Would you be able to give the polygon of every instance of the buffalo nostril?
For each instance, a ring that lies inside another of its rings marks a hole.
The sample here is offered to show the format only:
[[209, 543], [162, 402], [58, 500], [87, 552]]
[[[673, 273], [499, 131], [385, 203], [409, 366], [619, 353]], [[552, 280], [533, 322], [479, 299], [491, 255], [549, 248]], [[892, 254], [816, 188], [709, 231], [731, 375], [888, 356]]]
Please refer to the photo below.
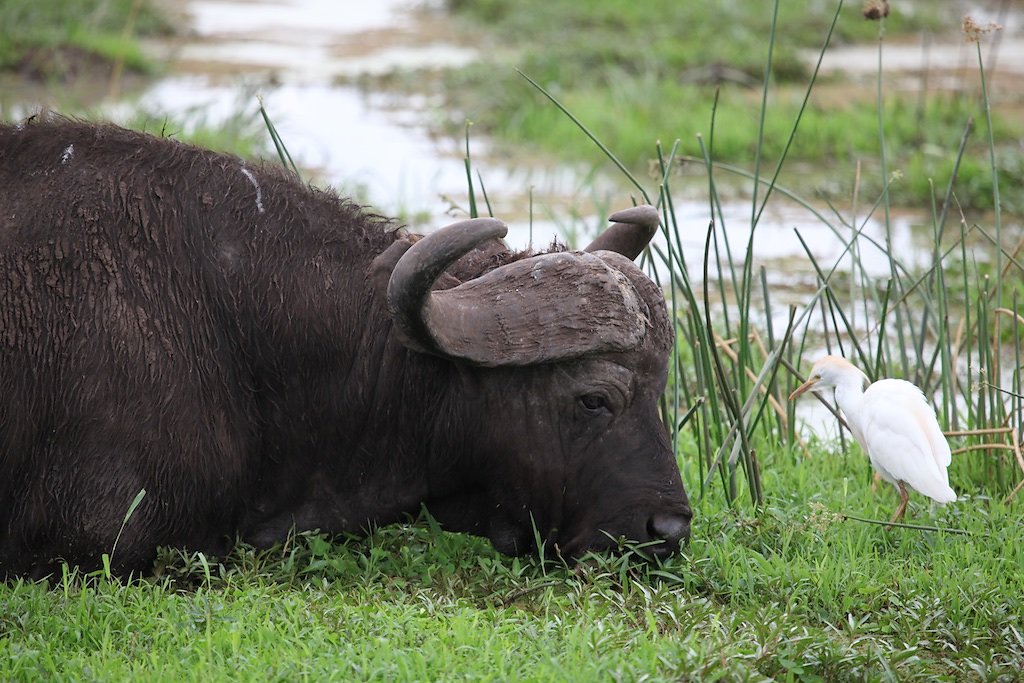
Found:
[[689, 535], [689, 524], [692, 513], [687, 509], [685, 514], [658, 512], [653, 514], [648, 521], [647, 528], [649, 536], [653, 539], [664, 539], [669, 545], [674, 546]]

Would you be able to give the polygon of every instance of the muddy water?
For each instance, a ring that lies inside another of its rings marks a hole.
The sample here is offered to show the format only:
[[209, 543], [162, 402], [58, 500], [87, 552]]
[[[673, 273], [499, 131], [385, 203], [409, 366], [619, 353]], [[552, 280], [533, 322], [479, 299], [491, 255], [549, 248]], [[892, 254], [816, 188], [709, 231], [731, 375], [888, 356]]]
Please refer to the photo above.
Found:
[[[241, 110], [255, 111], [258, 92], [295, 161], [322, 180], [425, 229], [463, 217], [468, 206], [464, 142], [432, 138], [422, 122], [437, 114], [438, 102], [428, 95], [412, 99], [367, 91], [353, 84], [359, 76], [408, 69], [457, 67], [478, 58], [478, 48], [458, 34], [438, 4], [398, 0], [376, 0], [372, 3], [324, 0], [184, 0], [179, 7], [193, 28], [184, 43], [154, 46], [166, 54], [170, 75], [152, 86], [139, 98], [148, 110], [176, 112], [201, 111], [207, 123], [229, 118]], [[628, 205], [628, 191], [619, 183], [566, 168], [515, 168], [487, 162], [487, 141], [473, 135], [470, 148], [478, 163], [473, 177], [479, 194], [481, 180], [496, 214], [509, 221], [513, 246], [544, 245], [564, 234], [598, 229], [600, 219], [592, 215], [585, 226], [572, 218], [569, 207], [603, 205], [612, 210]], [[531, 195], [535, 204], [532, 221], [529, 210]]]
[[386, 72], [393, 69], [456, 66], [476, 57], [474, 49], [459, 44], [438, 25], [437, 10], [426, 8], [412, 13], [406, 0], [376, 0], [369, 2], [318, 0], [270, 0], [262, 3], [236, 0], [190, 0], [180, 6], [193, 28], [187, 41], [167, 48], [171, 75], [159, 81], [140, 98], [148, 108], [169, 111], [203, 110], [210, 121], [259, 108], [255, 95], [259, 94], [295, 161], [322, 179], [351, 193], [358, 193], [387, 212], [433, 216], [444, 211], [438, 195], [456, 192], [464, 178], [459, 159], [441, 142], [433, 140], [413, 122], [432, 104], [425, 98], [398, 109], [384, 98], [341, 83], [361, 74]]
[[[428, 95], [411, 98], [369, 91], [353, 84], [359, 76], [387, 73], [397, 69], [454, 68], [478, 58], [478, 49], [456, 32], [437, 3], [383, 0], [367, 3], [320, 0], [270, 0], [256, 3], [233, 0], [189, 0], [181, 5], [195, 29], [189, 40], [169, 51], [172, 75], [155, 84], [142, 98], [148, 107], [169, 111], [204, 110], [209, 121], [232, 116], [240, 107], [256, 108], [254, 93], [258, 92], [294, 159], [321, 180], [414, 223], [425, 230], [464, 216], [468, 203], [464, 141], [433, 138], [422, 121], [438, 115], [438, 101]], [[584, 174], [570, 168], [515, 168], [487, 162], [487, 143], [478, 136], [471, 136], [471, 152], [478, 162], [473, 177], [479, 195], [481, 181], [496, 213], [511, 223], [510, 243], [522, 248], [531, 242], [545, 244], [566, 231], [560, 212], [582, 193], [617, 208], [629, 200], [621, 185], [599, 178], [580, 179]], [[531, 191], [536, 205], [531, 223], [529, 211]]]

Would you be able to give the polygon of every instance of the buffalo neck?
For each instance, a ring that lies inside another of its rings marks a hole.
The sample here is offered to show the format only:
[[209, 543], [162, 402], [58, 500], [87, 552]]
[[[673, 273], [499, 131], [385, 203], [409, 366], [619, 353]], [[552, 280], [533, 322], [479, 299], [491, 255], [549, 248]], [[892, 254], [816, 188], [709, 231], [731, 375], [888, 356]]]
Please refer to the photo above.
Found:
[[[362, 531], [372, 524], [384, 524], [418, 512], [422, 503], [462, 484], [455, 475], [463, 458], [461, 444], [450, 443], [449, 435], [465, 433], [455, 425], [464, 416], [456, 409], [459, 377], [448, 360], [410, 351], [396, 337], [380, 292], [365, 287], [365, 266], [329, 252], [316, 255], [321, 267], [303, 277], [285, 274], [256, 288], [281, 302], [241, 334], [252, 392], [254, 446], [259, 452], [259, 493], [249, 516], [259, 540], [273, 541], [290, 527], [338, 532]], [[244, 303], [243, 282], [237, 283], [238, 300]], [[267, 310], [266, 300], [253, 303], [255, 310]], [[253, 318], [243, 311], [238, 316], [242, 321]], [[303, 274], [299, 262], [292, 273]]]

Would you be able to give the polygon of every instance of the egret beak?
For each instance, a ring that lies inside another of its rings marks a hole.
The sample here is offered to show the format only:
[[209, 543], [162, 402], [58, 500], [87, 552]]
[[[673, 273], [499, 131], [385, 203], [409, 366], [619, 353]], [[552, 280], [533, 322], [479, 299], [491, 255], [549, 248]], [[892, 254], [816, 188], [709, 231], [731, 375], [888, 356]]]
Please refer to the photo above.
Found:
[[789, 395], [789, 400], [792, 400], [809, 390], [822, 379], [818, 376], [812, 376]]

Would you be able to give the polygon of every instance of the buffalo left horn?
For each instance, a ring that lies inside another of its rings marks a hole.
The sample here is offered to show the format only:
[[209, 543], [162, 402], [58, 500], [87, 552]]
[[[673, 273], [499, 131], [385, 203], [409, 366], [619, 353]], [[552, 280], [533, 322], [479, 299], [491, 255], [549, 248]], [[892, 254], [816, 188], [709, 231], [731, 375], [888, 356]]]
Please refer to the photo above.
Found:
[[388, 308], [399, 335], [407, 345], [418, 350], [445, 355], [450, 355], [437, 345], [424, 320], [424, 309], [429, 308], [433, 296], [431, 288], [444, 271], [464, 255], [489, 239], [502, 238], [507, 234], [507, 226], [501, 221], [491, 218], [477, 218], [457, 222], [423, 237], [402, 254], [391, 273], [387, 289]]
[[623, 255], [632, 260], [636, 259], [653, 237], [661, 223], [659, 211], [650, 205], [640, 205], [611, 214], [608, 220], [613, 223], [592, 241], [590, 245], [585, 248], [585, 252], [593, 252], [602, 250], [613, 251]]
[[[432, 291], [433, 284], [450, 265], [488, 238], [505, 235], [505, 225], [493, 219], [477, 219], [448, 226], [419, 240], [401, 256], [388, 282], [388, 304], [398, 335], [408, 347], [485, 366], [524, 365], [556, 361], [597, 353], [635, 349], [650, 325], [648, 307], [627, 274], [597, 254], [566, 252], [544, 254], [509, 263], [450, 289]], [[636, 269], [631, 262], [623, 266]]]

